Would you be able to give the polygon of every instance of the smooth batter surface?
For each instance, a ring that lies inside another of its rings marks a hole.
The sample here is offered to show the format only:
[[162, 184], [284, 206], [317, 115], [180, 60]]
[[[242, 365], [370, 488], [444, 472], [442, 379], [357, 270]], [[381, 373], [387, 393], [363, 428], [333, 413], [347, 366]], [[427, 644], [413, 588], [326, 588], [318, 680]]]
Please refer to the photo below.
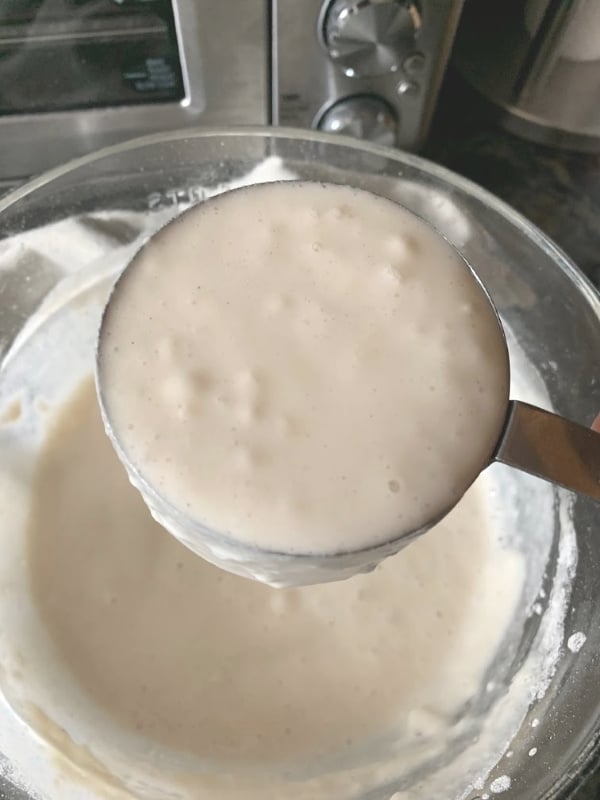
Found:
[[119, 281], [104, 322], [100, 346], [99, 376], [104, 404], [114, 432], [132, 466], [164, 499], [211, 529], [264, 550], [321, 555], [361, 549], [396, 538], [439, 516], [457, 501], [490, 457], [502, 424], [508, 393], [508, 367], [504, 341], [491, 306], [465, 264], [441, 237], [398, 205], [359, 190], [334, 185], [287, 182], [257, 186], [225, 194], [179, 217], [142, 250]]
[[153, 522], [138, 493], [131, 486], [103, 430], [91, 379], [55, 415], [36, 469], [29, 529], [28, 558], [34, 599], [66, 665], [93, 700], [110, 713], [119, 724], [167, 747], [185, 751], [228, 770], [240, 763], [276, 770], [287, 763], [302, 764], [347, 756], [354, 765], [389, 737], [402, 747], [449, 734], [452, 716], [480, 690], [483, 678], [511, 619], [522, 588], [523, 564], [517, 555], [500, 547], [485, 512], [486, 486], [478, 483], [443, 523], [371, 574], [328, 585], [277, 590], [228, 574], [199, 559]]

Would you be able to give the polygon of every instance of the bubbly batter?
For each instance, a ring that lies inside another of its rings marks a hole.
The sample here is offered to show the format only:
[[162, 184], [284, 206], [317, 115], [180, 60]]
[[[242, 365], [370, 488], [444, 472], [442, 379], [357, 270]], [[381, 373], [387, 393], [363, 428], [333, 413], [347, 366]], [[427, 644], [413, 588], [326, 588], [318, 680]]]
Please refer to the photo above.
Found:
[[[494, 464], [444, 523], [374, 573], [333, 586], [275, 592], [217, 571], [191, 554], [153, 523], [102, 433], [90, 386], [77, 386], [93, 370], [98, 325], [114, 275], [131, 259], [131, 230], [138, 231], [140, 243], [165, 223], [165, 215], [112, 212], [65, 220], [9, 239], [9, 249], [36, 260], [38, 252], [51, 253], [64, 278], [35, 314], [0, 367], [0, 750], [0, 782], [17, 786], [16, 793], [51, 800], [166, 800], [346, 800], [367, 797], [422, 800], [492, 794], [485, 778], [521, 724], [529, 706], [541, 719], [544, 708], [536, 708], [564, 647], [563, 624], [576, 557], [575, 535], [565, 497], [556, 497], [547, 484]], [[550, 402], [543, 381], [509, 332], [514, 396], [541, 406]], [[250, 183], [291, 177], [273, 157], [240, 180]], [[320, 733], [320, 720], [336, 713], [349, 728], [350, 745], [337, 724]], [[552, 554], [557, 499], [561, 520], [558, 562]], [[386, 694], [390, 705], [361, 687], [364, 679]], [[267, 726], [293, 730], [281, 744]], [[519, 745], [513, 758], [496, 775], [513, 775]], [[444, 712], [470, 694], [477, 692], [476, 702]], [[381, 643], [381, 652], [371, 663], [364, 654]], [[527, 758], [529, 725], [520, 739]], [[199, 682], [220, 675], [210, 690]], [[25, 307], [30, 308], [29, 285], [23, 287]], [[266, 654], [251, 644], [248, 627]], [[380, 722], [368, 717], [383, 709]], [[446, 195], [431, 190], [436, 203]]]
[[503, 337], [487, 297], [462, 260], [438, 234], [395, 203], [360, 190], [335, 185], [287, 182], [262, 185], [227, 193], [181, 216], [144, 247], [119, 281], [105, 317], [100, 343], [99, 378], [105, 410], [127, 460], [163, 498], [212, 530], [267, 551], [318, 555], [358, 550], [393, 540], [440, 516], [459, 499], [491, 455], [501, 428], [508, 395], [508, 362]]
[[242, 764], [277, 770], [286, 764], [327, 763], [328, 759], [346, 757], [353, 766], [390, 740], [402, 748], [450, 734], [453, 715], [480, 691], [484, 675], [512, 617], [522, 589], [523, 563], [517, 555], [500, 547], [485, 512], [486, 486], [478, 483], [441, 525], [369, 574], [321, 586], [277, 590], [221, 571], [191, 553], [152, 520], [138, 493], [131, 486], [103, 430], [90, 379], [54, 417], [35, 472], [29, 530], [29, 564], [35, 602], [69, 669], [95, 702], [111, 713], [119, 724], [162, 745], [188, 752], [226, 771]]

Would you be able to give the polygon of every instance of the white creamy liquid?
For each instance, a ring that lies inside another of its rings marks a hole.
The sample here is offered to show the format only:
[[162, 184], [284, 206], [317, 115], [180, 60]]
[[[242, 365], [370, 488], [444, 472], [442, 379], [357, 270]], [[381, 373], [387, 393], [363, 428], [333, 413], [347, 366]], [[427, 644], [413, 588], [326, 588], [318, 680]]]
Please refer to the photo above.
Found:
[[[521, 596], [524, 571], [521, 556], [501, 546], [488, 516], [486, 481], [477, 483], [448, 517], [431, 532], [369, 574], [326, 585], [278, 590], [226, 573], [192, 554], [152, 520], [138, 493], [131, 487], [103, 430], [92, 383], [88, 379], [53, 416], [34, 476], [28, 535], [28, 560], [34, 601], [67, 669], [93, 702], [110, 714], [121, 728], [162, 746], [200, 758], [208, 775], [195, 779], [190, 797], [254, 796], [248, 773], [228, 780], [227, 789], [211, 783], [211, 773], [235, 775], [236, 769], [258, 769], [274, 775], [288, 768], [309, 780], [304, 798], [354, 796], [360, 787], [375, 785], [386, 756], [393, 756], [392, 776], [409, 772], [418, 745], [443, 752], [461, 708], [481, 692], [484, 675], [498, 649]], [[87, 709], [80, 699], [71, 707], [63, 701], [62, 708], [68, 719], [84, 719]], [[337, 781], [329, 774], [335, 765], [362, 769], [360, 783], [342, 772]], [[304, 784], [291, 782], [289, 797], [301, 796]], [[265, 797], [288, 797], [283, 788], [270, 795], [267, 784]]]
[[502, 424], [508, 395], [508, 363], [503, 337], [485, 294], [462, 260], [438, 234], [395, 203], [354, 188], [322, 184], [283, 182], [229, 192], [186, 213], [165, 228], [137, 255], [118, 283], [104, 321], [100, 343], [99, 378], [105, 411], [128, 463], [168, 503], [214, 531], [265, 551], [315, 555], [354, 551], [387, 542], [438, 518], [460, 498], [492, 454]]
[[[548, 484], [495, 464], [442, 524], [371, 574], [334, 585], [272, 593], [252, 582], [235, 579], [197, 559], [152, 521], [102, 432], [90, 385], [77, 388], [93, 370], [97, 329], [112, 277], [130, 258], [128, 231], [136, 229], [142, 242], [164, 222], [164, 216], [110, 213], [97, 220], [101, 238], [88, 236], [94, 221], [86, 216], [14, 237], [13, 252], [60, 251], [64, 279], [31, 319], [0, 369], [0, 747], [0, 776], [41, 800], [150, 800], [355, 800], [359, 797], [388, 798], [396, 789], [404, 800], [465, 797], [472, 788], [490, 793], [484, 779], [518, 730], [531, 703], [531, 716], [543, 721], [546, 701], [539, 703], [561, 654], [563, 623], [577, 554], [568, 496], [555, 495]], [[248, 743], [226, 738], [228, 714], [259, 732], [270, 719], [282, 724], [286, 702], [294, 709], [313, 702], [311, 714], [295, 715], [293, 740], [273, 747], [277, 760], [250, 735]], [[550, 403], [543, 382], [509, 332], [514, 397], [539, 405]], [[367, 716], [383, 703], [353, 688], [352, 678], [362, 676], [390, 696], [378, 727]], [[496, 772], [520, 778], [516, 762], [520, 748], [527, 763], [531, 740], [520, 735], [509, 744], [515, 755]], [[319, 718], [336, 711], [355, 737], [354, 745], [347, 744], [334, 724], [321, 736]], [[265, 162], [243, 180], [288, 178], [276, 163]], [[555, 502], [562, 513], [557, 561], [552, 555]], [[269, 659], [250, 646], [242, 623], [249, 625]], [[224, 674], [212, 693], [194, 678]], [[384, 638], [381, 657], [369, 664], [364, 652]], [[312, 656], [322, 646], [314, 668], [300, 660], [305, 650]], [[331, 685], [332, 712], [317, 703], [328, 690]], [[311, 737], [323, 746], [324, 760], [315, 759]], [[460, 704], [472, 686], [478, 694], [471, 706]], [[253, 678], [266, 711], [251, 699]], [[338, 680], [349, 693], [345, 703], [335, 688]], [[263, 670], [276, 677], [267, 691]], [[443, 715], [456, 702], [456, 718]], [[233, 705], [247, 687], [249, 699]], [[385, 692], [388, 678], [399, 693]], [[271, 602], [284, 604], [278, 617]], [[329, 638], [321, 631], [334, 620]], [[272, 638], [260, 629], [263, 618]], [[141, 684], [157, 689], [143, 694]], [[276, 774], [286, 764], [290, 775]], [[322, 679], [315, 670], [326, 664]], [[238, 635], [244, 650], [234, 648]]]

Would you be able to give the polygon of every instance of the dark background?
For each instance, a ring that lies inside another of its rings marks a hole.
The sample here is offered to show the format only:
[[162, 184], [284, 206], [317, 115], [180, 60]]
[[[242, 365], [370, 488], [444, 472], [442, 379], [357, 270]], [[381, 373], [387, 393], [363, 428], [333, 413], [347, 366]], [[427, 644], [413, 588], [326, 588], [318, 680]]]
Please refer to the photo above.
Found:
[[423, 155], [469, 178], [492, 192], [519, 211], [552, 238], [588, 276], [600, 288], [600, 144], [597, 154], [581, 153], [548, 147], [521, 139], [501, 129], [490, 110], [479, 98], [451, 69], [442, 89], [439, 105]]

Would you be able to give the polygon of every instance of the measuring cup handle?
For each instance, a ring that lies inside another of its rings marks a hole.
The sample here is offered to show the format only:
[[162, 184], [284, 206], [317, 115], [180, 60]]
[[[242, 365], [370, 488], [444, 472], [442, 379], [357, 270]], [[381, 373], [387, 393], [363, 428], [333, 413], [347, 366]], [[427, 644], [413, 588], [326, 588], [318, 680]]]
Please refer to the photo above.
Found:
[[510, 401], [506, 424], [495, 454], [494, 459], [600, 501], [600, 433], [558, 415], [519, 401]]

